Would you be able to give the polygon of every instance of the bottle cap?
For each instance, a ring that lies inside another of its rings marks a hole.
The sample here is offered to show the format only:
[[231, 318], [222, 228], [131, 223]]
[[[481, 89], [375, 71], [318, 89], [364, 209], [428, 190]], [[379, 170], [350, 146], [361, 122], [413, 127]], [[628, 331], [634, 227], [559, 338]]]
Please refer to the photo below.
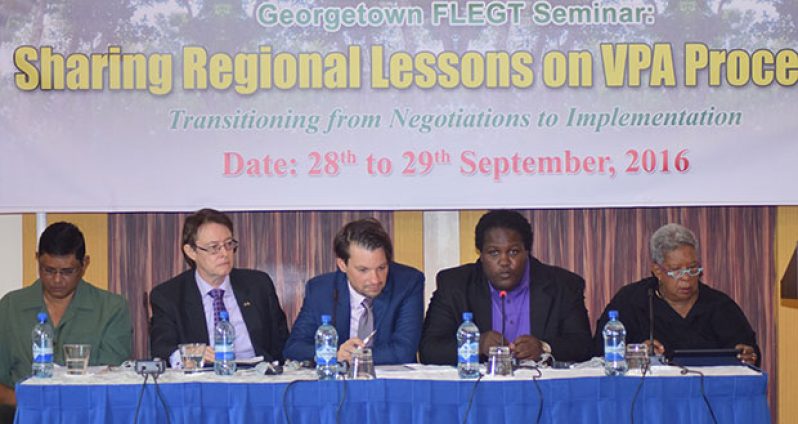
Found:
[[325, 314], [321, 316], [321, 320], [323, 325], [329, 324], [331, 321], [331, 316]]
[[612, 310], [608, 311], [608, 316], [610, 320], [617, 320], [618, 316], [618, 311], [616, 310]]
[[47, 321], [47, 314], [44, 312], [40, 312], [37, 314], [37, 318], [38, 322], [43, 324], [44, 323]]
[[229, 319], [229, 312], [227, 311], [221, 311], [219, 314], [220, 320], [223, 321], [228, 321]]
[[473, 317], [473, 316], [472, 312], [463, 312], [462, 317], [464, 322], [465, 321], [472, 321]]

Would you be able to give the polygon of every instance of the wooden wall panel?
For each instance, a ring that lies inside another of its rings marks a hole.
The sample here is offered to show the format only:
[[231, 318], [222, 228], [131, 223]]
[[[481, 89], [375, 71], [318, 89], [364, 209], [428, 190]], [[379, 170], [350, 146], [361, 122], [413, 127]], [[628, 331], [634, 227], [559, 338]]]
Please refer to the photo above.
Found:
[[459, 244], [461, 263], [467, 263], [475, 261], [478, 258], [479, 254], [475, 246], [474, 236], [474, 232], [479, 219], [487, 211], [483, 210], [469, 210], [467, 211], [461, 211], [459, 215], [460, 236], [460, 240]]
[[778, 311], [777, 331], [778, 335], [778, 356], [781, 360], [778, 365], [777, 374], [770, 374], [777, 376], [778, 388], [778, 422], [782, 424], [789, 424], [798, 422], [798, 404], [793, 400], [798, 399], [798, 364], [793, 359], [798, 348], [798, 300], [782, 300], [780, 296], [779, 283], [798, 241], [798, 207], [779, 207], [777, 215], [776, 272], [774, 295], [773, 299]]
[[37, 247], [36, 218], [35, 214], [23, 214], [23, 241], [22, 245], [23, 271], [23, 286], [27, 286], [33, 283], [38, 277], [38, 266], [35, 256]]
[[[108, 214], [81, 214], [77, 213], [67, 214], [49, 213], [47, 217], [48, 225], [56, 222], [65, 221], [70, 222], [78, 226], [86, 239], [87, 253], [90, 257], [90, 265], [84, 277], [85, 280], [100, 288], [108, 289], [108, 271], [109, 267], [108, 252]], [[38, 239], [36, 232], [35, 214], [24, 214], [23, 219], [23, 274], [25, 287], [31, 284], [38, 278], [38, 266], [35, 256]]]
[[423, 224], [423, 212], [417, 211], [397, 211], [393, 213], [393, 230], [392, 239], [394, 247], [394, 259], [398, 262], [411, 266], [423, 272], [424, 268]]

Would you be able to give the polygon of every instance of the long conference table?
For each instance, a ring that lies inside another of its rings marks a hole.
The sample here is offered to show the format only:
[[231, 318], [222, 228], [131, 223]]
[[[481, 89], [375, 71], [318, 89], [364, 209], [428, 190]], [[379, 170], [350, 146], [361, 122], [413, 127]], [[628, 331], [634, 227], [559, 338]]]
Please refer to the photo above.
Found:
[[[770, 423], [770, 415], [766, 394], [767, 376], [741, 366], [696, 368], [704, 377], [694, 374], [683, 375], [678, 368], [659, 366], [643, 378], [638, 371], [622, 377], [606, 377], [599, 367], [573, 369], [517, 370], [512, 377], [485, 377], [480, 380], [460, 380], [454, 367], [411, 365], [378, 367], [376, 380], [315, 381], [313, 370], [294, 370], [275, 376], [263, 375], [253, 370], [240, 370], [232, 377], [217, 376], [209, 372], [189, 375], [170, 370], [158, 379], [159, 398], [151, 378], [143, 391], [137, 423], [166, 423], [168, 410], [171, 423], [394, 423], [399, 424], [422, 423], [630, 423]], [[18, 407], [15, 423], [133, 423], [143, 378], [129, 369], [93, 368], [86, 376], [69, 376], [59, 367], [52, 379], [27, 379], [16, 386]]]

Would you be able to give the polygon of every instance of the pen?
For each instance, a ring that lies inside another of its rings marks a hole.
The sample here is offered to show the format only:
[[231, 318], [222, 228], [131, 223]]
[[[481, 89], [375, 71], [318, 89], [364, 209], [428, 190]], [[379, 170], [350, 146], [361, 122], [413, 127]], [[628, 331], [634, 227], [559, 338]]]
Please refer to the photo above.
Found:
[[375, 334], [376, 333], [376, 329], [375, 329], [363, 339], [363, 345], [366, 346], [368, 345], [372, 338]]

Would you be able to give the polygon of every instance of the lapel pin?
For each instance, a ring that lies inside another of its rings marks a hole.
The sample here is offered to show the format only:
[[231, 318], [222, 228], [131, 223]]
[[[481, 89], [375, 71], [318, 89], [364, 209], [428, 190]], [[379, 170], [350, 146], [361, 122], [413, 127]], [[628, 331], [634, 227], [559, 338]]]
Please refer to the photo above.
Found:
[[251, 306], [251, 303], [248, 301], [244, 301], [243, 303], [243, 307], [247, 307]]

